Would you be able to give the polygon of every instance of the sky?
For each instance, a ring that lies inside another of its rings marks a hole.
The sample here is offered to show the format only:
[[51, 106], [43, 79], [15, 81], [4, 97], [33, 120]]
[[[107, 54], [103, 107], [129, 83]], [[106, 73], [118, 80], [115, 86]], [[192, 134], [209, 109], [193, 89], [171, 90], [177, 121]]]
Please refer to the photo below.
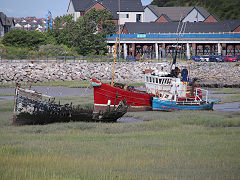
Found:
[[[60, 16], [61, 16], [67, 13], [68, 3], [69, 5], [70, 0], [0, 0], [0, 12], [2, 12], [8, 16], [9, 17], [20, 17], [35, 16], [38, 18], [43, 18], [47, 17], [48, 10], [50, 10], [53, 16], [53, 17]], [[149, 4], [153, 1], [151, 0], [141, 0], [143, 5], [145, 5]]]

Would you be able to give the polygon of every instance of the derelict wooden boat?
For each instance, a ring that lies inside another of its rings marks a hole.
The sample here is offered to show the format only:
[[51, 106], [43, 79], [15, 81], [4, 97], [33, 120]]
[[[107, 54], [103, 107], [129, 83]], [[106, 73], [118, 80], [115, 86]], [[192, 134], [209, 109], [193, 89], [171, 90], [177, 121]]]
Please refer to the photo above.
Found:
[[17, 86], [15, 92], [16, 92], [15, 96], [14, 113], [13, 124], [18, 125], [27, 125], [42, 124], [46, 124], [58, 122], [83, 121], [87, 121], [88, 122], [92, 121], [97, 122], [116, 122], [118, 118], [122, 117], [127, 111], [129, 107], [125, 101], [121, 101], [112, 108], [108, 108], [103, 111], [97, 111], [93, 112], [93, 106], [88, 106], [80, 105], [74, 106], [71, 104], [66, 104], [62, 105], [59, 103], [55, 103], [55, 99], [49, 96], [27, 89], [21, 88]]

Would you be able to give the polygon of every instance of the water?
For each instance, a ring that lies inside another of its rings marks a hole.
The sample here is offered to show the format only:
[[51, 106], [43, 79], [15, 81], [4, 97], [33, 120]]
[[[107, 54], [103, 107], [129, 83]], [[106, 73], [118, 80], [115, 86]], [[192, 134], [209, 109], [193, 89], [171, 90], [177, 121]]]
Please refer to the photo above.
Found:
[[116, 121], [119, 123], [140, 123], [145, 121], [137, 119], [136, 119], [132, 117], [123, 117], [121, 118], [120, 118]]
[[213, 109], [216, 111], [231, 112], [240, 112], [240, 102], [235, 102], [231, 103], [217, 104], [215, 104]]
[[14, 97], [12, 96], [0, 96], [0, 101], [11, 100], [13, 100]]

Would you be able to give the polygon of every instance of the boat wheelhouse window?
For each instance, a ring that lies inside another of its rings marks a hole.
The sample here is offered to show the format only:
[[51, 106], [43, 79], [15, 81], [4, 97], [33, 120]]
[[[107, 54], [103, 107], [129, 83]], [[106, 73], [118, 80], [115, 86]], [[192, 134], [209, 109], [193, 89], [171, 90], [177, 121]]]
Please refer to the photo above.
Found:
[[159, 84], [163, 83], [162, 82], [162, 79], [159, 79]]
[[146, 82], [149, 82], [149, 79], [147, 75], [146, 78]]
[[153, 78], [153, 83], [155, 83], [155, 78]]
[[150, 81], [148, 82], [152, 82], [152, 78], [150, 77], [149, 76]]
[[158, 83], [158, 78], [156, 78], [156, 83]]

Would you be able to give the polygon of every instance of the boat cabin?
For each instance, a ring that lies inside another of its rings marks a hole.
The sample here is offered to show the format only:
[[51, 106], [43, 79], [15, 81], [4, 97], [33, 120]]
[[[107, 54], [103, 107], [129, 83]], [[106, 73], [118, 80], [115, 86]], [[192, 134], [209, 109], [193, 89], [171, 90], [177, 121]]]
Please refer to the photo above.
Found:
[[172, 77], [164, 77], [154, 74], [154, 73], [152, 74], [148, 73], [150, 74], [145, 74], [145, 81], [146, 89], [147, 93], [155, 94], [155, 96], [163, 97], [167, 97], [169, 99], [173, 99], [177, 98], [174, 96], [181, 97], [186, 97], [187, 89], [187, 82], [183, 82], [180, 78]]

